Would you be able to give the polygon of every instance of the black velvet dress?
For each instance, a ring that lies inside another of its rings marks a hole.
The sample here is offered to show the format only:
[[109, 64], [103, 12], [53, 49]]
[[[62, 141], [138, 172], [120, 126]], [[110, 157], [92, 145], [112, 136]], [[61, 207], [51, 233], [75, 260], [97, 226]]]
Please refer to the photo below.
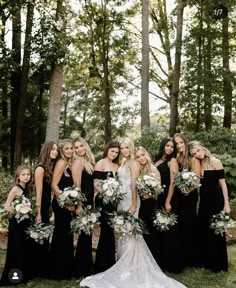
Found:
[[[72, 212], [65, 208], [61, 208], [58, 203], [55, 197], [52, 202], [52, 208], [54, 213], [55, 221], [54, 226], [55, 224], [50, 251], [51, 278], [59, 280], [72, 278], [73, 270], [73, 260], [74, 256], [73, 239], [73, 233], [71, 233], [70, 224], [72, 220]], [[67, 167], [62, 176], [58, 185], [61, 190], [67, 187], [73, 187], [73, 182], [70, 168]]]
[[[161, 268], [166, 271], [174, 273], [180, 273], [183, 269], [183, 257], [181, 249], [181, 239], [179, 223], [177, 223], [167, 231], [159, 232], [160, 242], [160, 253], [158, 263]], [[157, 168], [159, 170], [161, 177], [161, 184], [164, 185], [164, 192], [158, 196], [157, 202], [158, 204], [158, 208], [160, 209], [165, 207], [165, 203], [168, 193], [170, 182], [170, 170], [167, 161], [163, 161]], [[170, 210], [179, 217], [179, 190], [175, 189], [171, 202], [172, 210]]]
[[[73, 268], [75, 277], [78, 278], [82, 276], [88, 276], [93, 274], [94, 270], [93, 266], [92, 247], [92, 235], [89, 236], [82, 232], [79, 236], [77, 244], [75, 256], [74, 261], [74, 266]], [[87, 200], [84, 204], [84, 206], [91, 205], [92, 208], [93, 206], [94, 189], [93, 182], [93, 174], [89, 174], [84, 168], [82, 172], [81, 183], [81, 190], [85, 195]]]
[[[21, 271], [23, 277], [21, 283], [26, 282], [29, 278], [29, 270], [28, 270], [30, 263], [29, 264], [30, 255], [30, 251], [28, 248], [29, 239], [25, 232], [25, 230], [29, 227], [30, 223], [30, 219], [25, 219], [18, 223], [15, 217], [12, 217], [9, 222], [8, 231], [8, 235], [7, 250], [5, 264], [0, 282], [0, 286], [15, 285], [8, 280], [8, 274], [12, 268], [17, 269]], [[22, 186], [18, 184], [19, 188], [23, 191], [23, 195], [27, 197], [27, 192]]]
[[205, 170], [203, 177], [201, 181], [202, 186], [200, 188], [200, 201], [198, 217], [199, 231], [200, 255], [201, 259], [201, 266], [211, 270], [215, 272], [224, 271], [228, 271], [228, 260], [227, 253], [226, 240], [225, 235], [221, 236], [220, 234], [216, 235], [213, 230], [209, 228], [210, 220], [213, 214], [217, 214], [223, 210], [224, 206], [224, 200], [222, 191], [219, 185], [219, 179], [224, 179], [224, 170], [223, 169], [219, 170]]
[[[110, 204], [111, 203], [104, 205], [101, 200], [97, 196], [95, 202], [96, 206], [98, 206], [102, 208], [101, 212], [100, 225], [101, 229], [100, 236], [96, 253], [95, 268], [95, 272], [97, 273], [102, 272], [106, 270], [115, 264], [115, 243], [114, 230], [108, 223], [108, 214], [106, 213], [112, 213], [110, 212], [116, 211], [116, 205]], [[110, 176], [108, 177], [113, 177], [113, 173], [112, 172], [104, 171], [94, 171], [94, 179], [107, 179], [108, 175]]]

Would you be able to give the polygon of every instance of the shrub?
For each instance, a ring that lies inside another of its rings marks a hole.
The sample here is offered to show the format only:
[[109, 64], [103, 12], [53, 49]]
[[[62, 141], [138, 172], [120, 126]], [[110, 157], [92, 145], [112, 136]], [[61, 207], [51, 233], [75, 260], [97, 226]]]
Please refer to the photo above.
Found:
[[12, 188], [13, 180], [12, 176], [8, 173], [4, 172], [0, 170], [0, 205], [2, 205], [6, 201], [8, 194]]

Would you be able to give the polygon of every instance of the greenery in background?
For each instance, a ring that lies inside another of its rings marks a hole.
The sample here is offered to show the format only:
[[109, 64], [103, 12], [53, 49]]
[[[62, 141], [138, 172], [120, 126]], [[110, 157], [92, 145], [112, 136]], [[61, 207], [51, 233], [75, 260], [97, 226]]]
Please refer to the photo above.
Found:
[[10, 191], [12, 187], [13, 183], [13, 178], [10, 174], [0, 170], [0, 204], [1, 206], [5, 202]]

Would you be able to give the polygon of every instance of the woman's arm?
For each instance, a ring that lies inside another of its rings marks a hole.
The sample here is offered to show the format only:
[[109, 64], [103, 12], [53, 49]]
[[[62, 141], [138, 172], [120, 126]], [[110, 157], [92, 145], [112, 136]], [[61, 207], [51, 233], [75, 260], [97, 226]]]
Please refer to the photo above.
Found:
[[4, 210], [9, 213], [11, 213], [13, 210], [11, 206], [12, 202], [14, 201], [15, 197], [20, 195], [19, 192], [18, 188], [15, 186], [14, 186], [9, 193], [6, 201], [4, 206]]
[[140, 173], [140, 168], [139, 164], [135, 161], [134, 160], [131, 164], [130, 170], [131, 172], [131, 181], [132, 199], [132, 203], [129, 209], [129, 210], [132, 215], [136, 212], [137, 206], [137, 190], [135, 184], [136, 179], [139, 177]]
[[175, 176], [178, 171], [178, 164], [176, 159], [174, 158], [172, 158], [169, 163], [170, 175], [170, 183], [167, 196], [165, 203], [165, 208], [167, 212], [171, 211], [171, 207], [172, 208], [170, 203], [174, 193], [174, 184]]
[[[224, 210], [226, 213], [230, 213], [230, 207], [228, 194], [228, 190], [227, 185], [225, 179], [226, 178], [221, 178], [223, 179], [219, 179], [219, 184], [221, 187], [224, 199]], [[218, 170], [224, 169], [222, 164], [220, 160], [219, 159], [215, 159], [214, 163], [215, 169]]]
[[[103, 159], [100, 160], [95, 164], [94, 171], [104, 171]], [[99, 191], [99, 190], [96, 179], [94, 179], [94, 198], [96, 195]]]
[[51, 187], [55, 197], [58, 197], [60, 193], [60, 187], [59, 189], [58, 185], [63, 174], [65, 170], [67, 165], [65, 161], [63, 159], [59, 159], [56, 164], [53, 172], [52, 181]]
[[40, 166], [35, 169], [34, 179], [35, 183], [36, 195], [36, 203], [37, 209], [36, 222], [39, 223], [42, 221], [41, 218], [41, 208], [42, 194], [43, 186], [44, 168]]
[[[79, 159], [77, 159], [72, 162], [72, 167], [71, 167], [73, 182], [76, 186], [81, 186], [82, 172], [84, 168], [83, 164], [82, 163]], [[79, 203], [76, 208], [76, 215], [77, 213], [78, 215], [82, 208], [81, 204]]]

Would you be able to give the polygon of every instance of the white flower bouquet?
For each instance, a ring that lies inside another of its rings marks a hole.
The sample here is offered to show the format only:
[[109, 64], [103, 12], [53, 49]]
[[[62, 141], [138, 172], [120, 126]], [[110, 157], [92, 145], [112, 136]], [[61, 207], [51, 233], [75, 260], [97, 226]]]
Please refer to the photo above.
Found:
[[165, 210], [164, 209], [160, 210], [157, 209], [154, 213], [153, 223], [154, 225], [157, 229], [158, 230], [162, 232], [167, 231], [177, 223], [177, 215], [172, 212], [168, 212]]
[[183, 171], [177, 172], [175, 176], [175, 180], [174, 182], [175, 186], [179, 188], [180, 189], [182, 193], [187, 194], [190, 192], [190, 189], [198, 189], [201, 185], [198, 181], [198, 177], [195, 172], [186, 170], [187, 169], [183, 169]]
[[231, 218], [230, 217], [225, 211], [221, 211], [221, 212], [217, 214], [212, 216], [210, 220], [210, 228], [213, 229], [215, 234], [219, 234], [223, 236], [223, 234], [228, 232], [228, 230], [235, 227], [236, 226], [236, 222]]
[[71, 231], [79, 235], [83, 232], [87, 235], [91, 235], [94, 228], [96, 226], [100, 224], [99, 219], [99, 218], [101, 215], [102, 214], [98, 211], [93, 211], [91, 206], [89, 205], [85, 207], [84, 207], [82, 211], [77, 215], [75, 219], [71, 221]]
[[33, 211], [32, 206], [30, 199], [29, 199], [23, 195], [21, 195], [14, 200], [11, 205], [13, 210], [13, 214], [16, 219], [17, 222], [19, 223], [24, 220], [26, 219], [30, 219]]
[[110, 203], [115, 204], [119, 202], [120, 200], [124, 199], [124, 195], [125, 195], [120, 188], [120, 184], [117, 178], [108, 177], [107, 179], [103, 180], [97, 179], [97, 185], [99, 190], [98, 197], [101, 198], [103, 203], [106, 204]]
[[80, 203], [82, 203], [87, 200], [86, 199], [85, 195], [82, 193], [80, 187], [76, 186], [71, 186], [73, 187], [66, 187], [63, 191], [62, 190], [57, 198], [57, 199], [59, 206], [63, 208], [63, 207], [70, 206], [75, 206]]
[[40, 223], [34, 223], [25, 231], [27, 235], [38, 243], [42, 245], [42, 243], [43, 245], [46, 239], [47, 241], [52, 234], [54, 227], [54, 226], [50, 224]]
[[143, 223], [141, 219], [137, 218], [134, 217], [130, 212], [121, 210], [123, 211], [119, 211], [111, 213], [110, 212], [109, 219], [109, 223], [113, 228], [115, 233], [121, 238], [127, 236], [140, 237], [143, 233]]
[[164, 189], [163, 188], [160, 183], [160, 181], [155, 175], [155, 174], [148, 175], [144, 174], [144, 175], [139, 176], [136, 180], [135, 184], [140, 197], [144, 197], [142, 196], [147, 195], [153, 196], [153, 198], [157, 198], [158, 195], [163, 192]]

